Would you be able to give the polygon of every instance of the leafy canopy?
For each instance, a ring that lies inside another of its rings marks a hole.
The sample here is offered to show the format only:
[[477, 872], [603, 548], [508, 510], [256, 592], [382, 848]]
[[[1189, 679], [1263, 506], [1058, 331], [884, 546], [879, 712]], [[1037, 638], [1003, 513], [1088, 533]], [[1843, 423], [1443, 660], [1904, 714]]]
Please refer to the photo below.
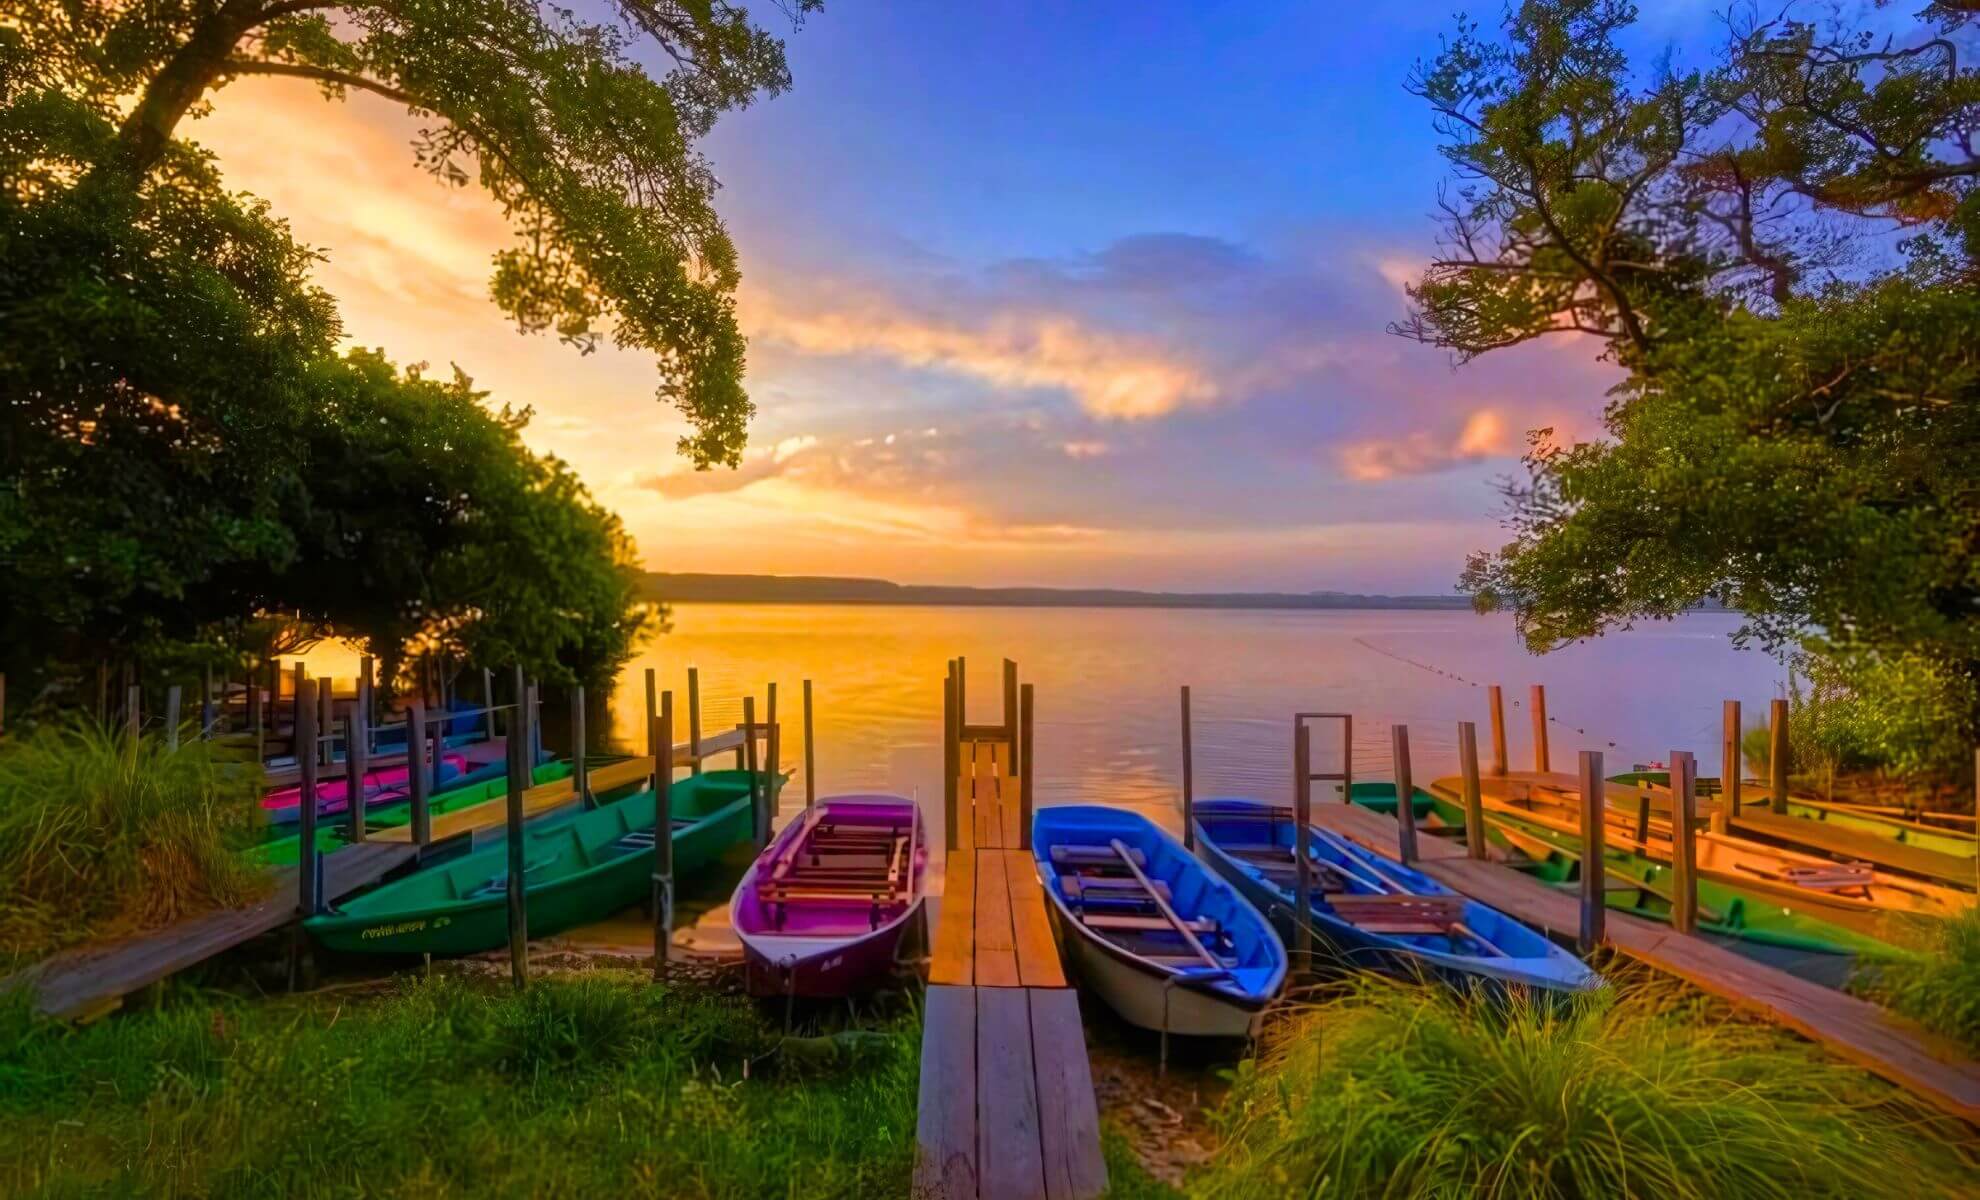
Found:
[[1787, 16], [1733, 24], [1711, 69], [1685, 70], [1668, 54], [1636, 72], [1619, 44], [1636, 11], [1621, 0], [1532, 0], [1509, 13], [1497, 39], [1468, 24], [1410, 82], [1432, 108], [1455, 179], [1442, 196], [1442, 251], [1411, 291], [1413, 310], [1395, 331], [1468, 358], [1545, 336], [1588, 336], [1626, 371], [1605, 410], [1606, 440], [1560, 449], [1543, 430], [1527, 460], [1529, 478], [1509, 486], [1511, 541], [1470, 561], [1462, 582], [1484, 607], [1511, 607], [1534, 649], [1681, 612], [1709, 596], [1748, 615], [1747, 632], [1778, 646], [1815, 630], [1829, 652], [1862, 662], [1919, 659], [1907, 676], [1980, 677], [1980, 379], [1980, 87], [1972, 6], [1935, 4], [1894, 34]]

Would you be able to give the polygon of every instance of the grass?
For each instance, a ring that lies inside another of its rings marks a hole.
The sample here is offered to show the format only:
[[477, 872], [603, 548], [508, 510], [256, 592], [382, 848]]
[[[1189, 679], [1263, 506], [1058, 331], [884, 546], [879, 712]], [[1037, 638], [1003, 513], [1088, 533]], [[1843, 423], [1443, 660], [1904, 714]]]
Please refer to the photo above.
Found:
[[30, 960], [95, 937], [155, 927], [208, 907], [240, 905], [258, 898], [268, 887], [264, 872], [245, 864], [238, 853], [259, 827], [258, 777], [218, 760], [210, 746], [191, 738], [174, 751], [155, 735], [137, 739], [90, 722], [40, 727], [26, 737], [0, 742], [0, 966]]
[[1217, 1165], [1191, 1180], [1190, 1193], [1223, 1197], [1337, 1196], [1550, 1198], [1643, 1196], [1727, 1199], [1956, 1195], [1974, 1179], [1972, 1131], [1922, 1109], [1879, 1082], [1777, 1030], [1729, 1017], [1695, 993], [1667, 982], [1628, 978], [1600, 994], [1560, 1003], [1461, 997], [1449, 990], [1363, 976], [1282, 1026], [1259, 1062], [1244, 1064], [1219, 1120], [1225, 1140]]
[[1980, 908], [1968, 908], [1963, 914], [1936, 924], [1916, 955], [1861, 959], [1851, 989], [1961, 1044], [1971, 1055], [1980, 1056]]
[[910, 1019], [820, 1044], [854, 1049], [831, 1053], [787, 1054], [774, 1019], [744, 1000], [686, 985], [660, 989], [627, 972], [592, 972], [536, 979], [525, 994], [447, 976], [404, 982], [384, 997], [212, 1003], [196, 996], [73, 1031], [37, 1023], [17, 1001], [0, 1013], [0, 1195], [190, 1194], [217, 1197], [656, 1195], [721, 1197], [905, 1195], [911, 1171], [919, 1041]]

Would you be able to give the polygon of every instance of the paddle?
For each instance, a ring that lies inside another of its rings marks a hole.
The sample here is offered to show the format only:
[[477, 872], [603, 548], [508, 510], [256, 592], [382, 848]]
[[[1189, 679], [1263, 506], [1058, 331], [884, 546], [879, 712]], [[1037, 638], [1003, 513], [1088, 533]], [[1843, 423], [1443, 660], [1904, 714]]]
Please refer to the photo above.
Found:
[[1119, 859], [1123, 862], [1146, 891], [1149, 897], [1172, 927], [1179, 933], [1187, 945], [1213, 969], [1223, 970], [1223, 963], [1207, 950], [1189, 927], [1158, 892], [1123, 843], [1118, 838], [1110, 840], [1110, 845]]

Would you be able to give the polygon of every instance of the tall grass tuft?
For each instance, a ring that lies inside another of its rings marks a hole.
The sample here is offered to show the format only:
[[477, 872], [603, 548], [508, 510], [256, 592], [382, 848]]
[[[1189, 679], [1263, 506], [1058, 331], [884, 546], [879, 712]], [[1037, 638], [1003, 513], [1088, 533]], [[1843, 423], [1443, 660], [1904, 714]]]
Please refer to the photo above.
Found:
[[91, 938], [158, 926], [208, 907], [238, 905], [256, 899], [268, 886], [265, 873], [243, 862], [237, 852], [260, 822], [257, 776], [218, 761], [208, 745], [193, 738], [170, 750], [159, 736], [138, 738], [91, 723], [41, 727], [26, 737], [0, 743], [0, 964], [29, 960]]
[[1970, 1053], [1980, 1057], [1980, 907], [1974, 907], [1947, 921], [1936, 922], [1916, 955], [1860, 960], [1858, 972], [1851, 982], [1852, 990], [1907, 1016], [1962, 1045]]
[[1364, 977], [1285, 1026], [1256, 1068], [1246, 1066], [1222, 1114], [1226, 1143], [1218, 1165], [1191, 1185], [1194, 1193], [1236, 1197], [1325, 1196], [1549, 1198], [1647, 1196], [1722, 1200], [1940, 1195], [1972, 1168], [1934, 1135], [1971, 1136], [1897, 1097], [1895, 1092], [1780, 1032], [1718, 1015], [1669, 983], [1634, 981], [1568, 1002], [1460, 996], [1448, 989]]

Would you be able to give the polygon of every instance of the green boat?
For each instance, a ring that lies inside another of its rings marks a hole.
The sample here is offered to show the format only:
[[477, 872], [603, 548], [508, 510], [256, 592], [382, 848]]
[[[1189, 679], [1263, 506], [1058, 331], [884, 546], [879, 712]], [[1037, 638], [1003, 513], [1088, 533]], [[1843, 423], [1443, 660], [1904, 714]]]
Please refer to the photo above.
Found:
[[[1787, 808], [1789, 815], [1817, 822], [1824, 822], [1899, 843], [1958, 857], [1974, 858], [1980, 842], [1953, 829], [1942, 829], [1892, 816], [1855, 810], [1849, 806], [1790, 797]], [[1608, 781], [1628, 785], [1644, 784], [1667, 789], [1670, 784], [1668, 771], [1635, 771], [1610, 776]], [[1715, 794], [1718, 789], [1718, 779], [1699, 779], [1701, 793]], [[1760, 788], [1756, 796], [1764, 797], [1764, 785], [1748, 785]], [[1760, 799], [1750, 801], [1760, 808]], [[1753, 798], [1757, 793], [1750, 791], [1746, 795]]]
[[[429, 813], [438, 816], [504, 796], [507, 786], [506, 774], [435, 794], [429, 798]], [[269, 867], [295, 866], [300, 859], [300, 833], [292, 832], [264, 842], [245, 852], [250, 862]], [[326, 854], [350, 844], [348, 817], [342, 814], [321, 820], [316, 831], [316, 849]], [[366, 810], [367, 832], [408, 825], [411, 819], [410, 800]], [[568, 778], [571, 772], [570, 763], [561, 761], [539, 765], [532, 774], [532, 786]]]
[[[362, 953], [467, 954], [496, 948], [507, 943], [507, 849], [505, 837], [461, 857], [436, 864], [348, 900], [337, 910], [305, 920], [304, 928], [325, 948]], [[529, 936], [539, 937], [603, 918], [646, 898], [650, 888], [656, 796], [649, 789], [590, 810], [572, 810], [541, 819], [524, 831], [527, 915]], [[704, 867], [753, 834], [749, 773], [722, 769], [676, 781], [670, 789], [676, 877]]]
[[[1850, 955], [1863, 952], [1891, 953], [1890, 944], [1708, 879], [1698, 880], [1699, 930], [1734, 941], [1803, 954]], [[1579, 884], [1579, 839], [1502, 813], [1490, 813], [1487, 819], [1487, 843], [1520, 853], [1524, 860], [1508, 863], [1544, 882], [1562, 888]], [[1604, 847], [1605, 872], [1610, 888], [1605, 899], [1608, 908], [1668, 923], [1671, 907], [1671, 867], [1615, 847]], [[1460, 805], [1416, 788], [1412, 808], [1419, 823], [1462, 837], [1465, 816]], [[1393, 783], [1354, 783], [1351, 796], [1355, 804], [1393, 817], [1397, 809]], [[1618, 887], [1623, 879], [1640, 887]]]

